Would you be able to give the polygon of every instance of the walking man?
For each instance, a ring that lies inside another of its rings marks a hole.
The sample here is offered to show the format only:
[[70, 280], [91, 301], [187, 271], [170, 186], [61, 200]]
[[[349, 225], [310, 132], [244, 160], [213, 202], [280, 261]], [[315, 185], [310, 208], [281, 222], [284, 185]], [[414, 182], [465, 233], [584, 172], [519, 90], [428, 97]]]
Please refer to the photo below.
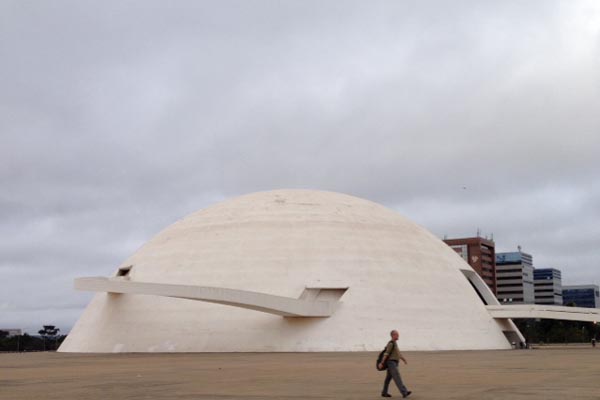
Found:
[[396, 385], [404, 398], [408, 397], [411, 393], [404, 385], [398, 369], [399, 360], [402, 360], [406, 365], [407, 362], [400, 352], [396, 343], [399, 337], [399, 334], [397, 330], [392, 330], [390, 334], [391, 338], [385, 350], [383, 358], [379, 366], [381, 370], [385, 364], [387, 367], [387, 372], [381, 396], [384, 397], [392, 397], [388, 392], [390, 381], [393, 379]]

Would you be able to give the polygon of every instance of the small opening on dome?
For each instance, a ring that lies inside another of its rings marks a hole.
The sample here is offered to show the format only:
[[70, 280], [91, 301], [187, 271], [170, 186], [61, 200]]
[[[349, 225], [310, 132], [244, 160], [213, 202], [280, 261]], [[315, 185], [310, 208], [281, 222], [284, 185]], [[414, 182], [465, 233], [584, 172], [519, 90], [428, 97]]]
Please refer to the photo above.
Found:
[[117, 275], [119, 277], [124, 277], [128, 276], [133, 266], [134, 265], [130, 265], [128, 266], [119, 268]]

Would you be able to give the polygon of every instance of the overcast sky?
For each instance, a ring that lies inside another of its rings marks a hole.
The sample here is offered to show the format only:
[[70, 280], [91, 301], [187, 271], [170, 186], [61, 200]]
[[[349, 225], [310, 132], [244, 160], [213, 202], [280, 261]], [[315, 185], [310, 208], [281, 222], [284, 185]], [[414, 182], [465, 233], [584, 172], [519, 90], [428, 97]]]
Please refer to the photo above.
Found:
[[0, 328], [22, 328], [35, 333], [43, 324], [54, 323], [67, 333], [92, 296], [72, 290], [72, 280], [80, 276], [108, 275], [138, 247], [176, 219], [219, 201], [254, 191], [282, 188], [309, 188], [342, 192], [376, 201], [394, 209], [442, 237], [474, 236], [479, 228], [483, 236], [493, 234], [498, 251], [515, 251], [518, 245], [534, 256], [534, 266], [562, 268], [564, 283], [600, 283], [600, 1], [392, 1], [388, 2], [256, 1], [0, 1]]

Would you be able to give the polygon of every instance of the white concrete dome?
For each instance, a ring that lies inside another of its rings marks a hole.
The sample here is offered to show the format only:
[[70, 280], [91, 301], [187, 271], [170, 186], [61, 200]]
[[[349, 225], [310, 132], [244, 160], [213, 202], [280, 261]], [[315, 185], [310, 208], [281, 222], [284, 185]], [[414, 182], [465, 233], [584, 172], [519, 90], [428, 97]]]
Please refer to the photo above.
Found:
[[463, 271], [473, 271], [452, 249], [426, 230], [393, 211], [373, 202], [338, 193], [304, 190], [279, 190], [252, 194], [226, 201], [187, 216], [164, 230], [128, 258], [120, 267], [128, 272], [129, 281], [237, 289], [297, 299], [307, 287], [347, 288], [336, 311], [329, 317], [290, 318], [228, 305], [153, 295], [97, 293], [63, 344], [60, 351], [77, 352], [223, 352], [320, 351], [371, 351], [380, 349], [387, 342], [390, 329], [399, 329], [401, 348], [408, 350], [460, 349], [501, 349], [510, 347], [502, 330], [509, 330], [508, 322], [492, 318]]

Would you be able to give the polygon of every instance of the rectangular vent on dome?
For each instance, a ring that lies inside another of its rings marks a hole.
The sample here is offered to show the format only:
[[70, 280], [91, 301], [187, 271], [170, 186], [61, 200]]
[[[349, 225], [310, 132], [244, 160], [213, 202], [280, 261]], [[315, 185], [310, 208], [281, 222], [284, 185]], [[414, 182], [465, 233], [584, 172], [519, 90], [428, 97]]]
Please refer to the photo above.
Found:
[[118, 272], [117, 273], [117, 277], [128, 277], [131, 270], [133, 266], [131, 265], [128, 266], [119, 268]]
[[348, 286], [344, 287], [306, 287], [302, 293], [299, 298], [300, 300], [311, 301], [332, 301], [334, 302], [339, 300], [349, 288]]

